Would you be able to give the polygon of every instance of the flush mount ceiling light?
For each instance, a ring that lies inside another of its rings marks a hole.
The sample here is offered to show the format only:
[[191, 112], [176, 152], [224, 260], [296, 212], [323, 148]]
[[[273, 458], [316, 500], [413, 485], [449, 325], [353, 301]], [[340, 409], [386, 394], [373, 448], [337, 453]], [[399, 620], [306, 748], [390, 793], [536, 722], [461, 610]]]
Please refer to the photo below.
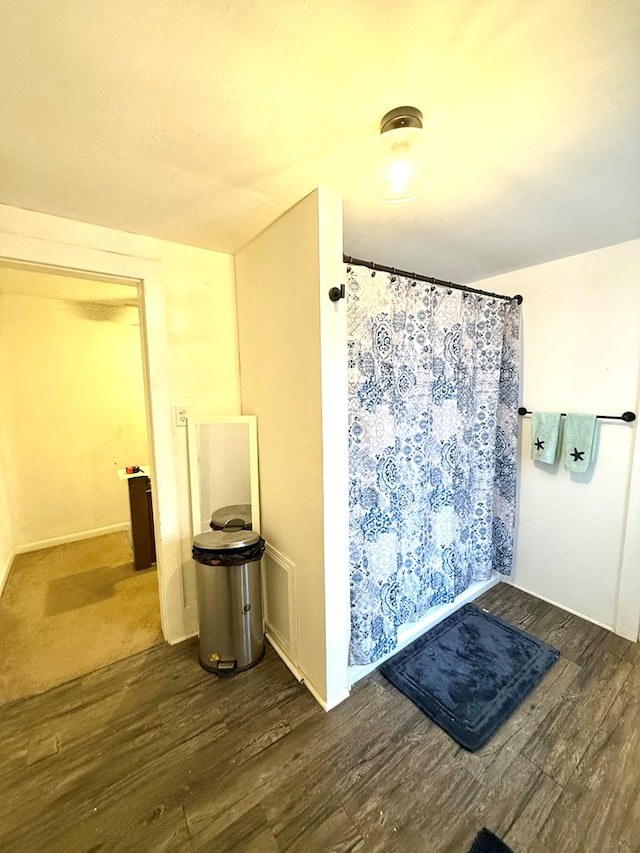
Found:
[[422, 112], [415, 107], [403, 106], [394, 109], [386, 113], [380, 122], [380, 136], [374, 145], [366, 168], [364, 181], [367, 191], [377, 199], [387, 202], [403, 202], [413, 200], [427, 190], [431, 182], [431, 177], [428, 173], [425, 141], [424, 137]]

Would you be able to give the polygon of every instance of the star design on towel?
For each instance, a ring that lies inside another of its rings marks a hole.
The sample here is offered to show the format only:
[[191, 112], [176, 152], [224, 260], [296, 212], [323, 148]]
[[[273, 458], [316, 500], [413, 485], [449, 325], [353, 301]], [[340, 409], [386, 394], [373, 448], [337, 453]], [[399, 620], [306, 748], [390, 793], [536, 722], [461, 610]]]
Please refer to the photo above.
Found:
[[583, 461], [584, 457], [584, 451], [578, 451], [577, 447], [574, 447], [574, 451], [568, 455], [572, 456], [575, 462], [582, 461]]
[[544, 444], [546, 443], [538, 438], [537, 437], [535, 444], [536, 448], [540, 451], [544, 449]]

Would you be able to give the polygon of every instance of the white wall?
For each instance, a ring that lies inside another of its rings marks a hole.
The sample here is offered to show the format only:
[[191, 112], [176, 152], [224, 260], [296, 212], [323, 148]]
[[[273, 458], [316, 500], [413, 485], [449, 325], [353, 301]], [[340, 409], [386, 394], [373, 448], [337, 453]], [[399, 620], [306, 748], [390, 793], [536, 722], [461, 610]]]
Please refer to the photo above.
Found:
[[15, 548], [9, 518], [8, 505], [4, 482], [4, 477], [0, 467], [0, 595], [1, 595], [9, 573], [15, 552]]
[[106, 306], [89, 302], [72, 302], [30, 295], [0, 293], [0, 363], [12, 366], [0, 374], [0, 465], [5, 477], [10, 524], [17, 550], [34, 549], [75, 534], [96, 535], [129, 521], [127, 485], [116, 476], [117, 468], [149, 463], [138, 308], [134, 306]]
[[[172, 404], [186, 407], [188, 417], [234, 415], [240, 414], [240, 399], [237, 330], [233, 256], [162, 241], [155, 241], [162, 264], [169, 354], [168, 366]], [[191, 557], [192, 535], [187, 427], [177, 427], [173, 410], [170, 415], [173, 438], [177, 492], [177, 508], [180, 536], [180, 554], [182, 593], [185, 610], [186, 632], [190, 634], [197, 632], [197, 611], [195, 565]]]
[[[521, 420], [522, 441], [517, 560], [512, 582], [523, 588], [635, 640], [640, 616], [640, 555], [638, 503], [640, 442], [636, 440], [638, 421], [631, 426], [620, 421], [599, 421], [599, 453], [594, 467], [585, 475], [572, 475], [557, 465], [552, 468], [530, 460], [530, 417]], [[640, 239], [485, 280], [475, 284], [493, 291], [523, 294], [523, 364], [522, 403], [530, 410], [619, 414], [626, 410], [639, 411], [638, 388], [640, 369]]]
[[124, 278], [141, 282], [145, 382], [150, 403], [149, 429], [154, 477], [154, 507], [162, 624], [165, 637], [173, 643], [197, 631], [196, 601], [191, 601], [185, 583], [185, 567], [190, 566], [191, 535], [186, 428], [175, 426], [174, 404], [180, 404], [211, 415], [237, 413], [239, 398], [233, 257], [7, 206], [0, 204], [0, 258], [16, 260]]
[[[235, 255], [243, 414], [257, 414], [259, 455], [262, 534], [280, 557], [280, 564], [288, 568], [288, 589], [269, 577], [276, 567], [266, 569], [267, 611], [270, 597], [291, 595], [291, 618], [297, 617], [297, 635], [288, 651], [309, 687], [326, 707], [330, 707], [347, 694], [348, 600], [348, 568], [346, 324], [344, 303], [330, 303], [327, 290], [343, 280], [341, 201], [320, 190], [305, 198]], [[288, 601], [271, 601], [271, 610], [286, 611]]]

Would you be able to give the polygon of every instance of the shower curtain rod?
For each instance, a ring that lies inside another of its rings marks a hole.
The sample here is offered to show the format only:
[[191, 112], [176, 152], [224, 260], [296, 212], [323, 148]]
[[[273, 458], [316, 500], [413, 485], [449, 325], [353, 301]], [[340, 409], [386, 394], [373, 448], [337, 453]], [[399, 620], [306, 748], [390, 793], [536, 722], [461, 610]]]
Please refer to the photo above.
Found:
[[376, 263], [376, 262], [359, 259], [347, 255], [343, 255], [343, 259], [344, 263], [367, 267], [375, 271], [387, 272], [393, 275], [399, 275], [437, 285], [490, 297], [507, 300], [515, 299], [518, 304], [522, 304], [523, 298], [521, 295], [511, 296], [491, 292], [415, 273]]

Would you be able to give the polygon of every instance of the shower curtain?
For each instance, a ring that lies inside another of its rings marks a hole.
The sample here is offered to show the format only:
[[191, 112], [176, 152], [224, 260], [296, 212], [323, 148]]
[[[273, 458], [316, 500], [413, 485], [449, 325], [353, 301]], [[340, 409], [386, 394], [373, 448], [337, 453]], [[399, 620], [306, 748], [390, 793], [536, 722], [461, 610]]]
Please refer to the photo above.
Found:
[[516, 301], [472, 294], [354, 265], [347, 275], [349, 417], [351, 664], [369, 664], [395, 649], [398, 625], [420, 619], [431, 606], [451, 602], [474, 582], [490, 579], [493, 569], [507, 575], [511, 572], [516, 489], [516, 455], [519, 366], [519, 306]]

